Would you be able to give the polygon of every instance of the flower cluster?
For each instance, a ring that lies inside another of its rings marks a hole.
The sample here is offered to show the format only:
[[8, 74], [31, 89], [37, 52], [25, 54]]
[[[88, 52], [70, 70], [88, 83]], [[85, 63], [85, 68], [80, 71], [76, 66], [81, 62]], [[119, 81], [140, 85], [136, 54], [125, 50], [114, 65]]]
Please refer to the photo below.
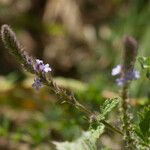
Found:
[[[49, 64], [44, 64], [42, 60], [36, 59], [36, 61], [34, 65], [34, 70], [35, 72], [44, 74], [50, 72], [52, 70], [49, 66]], [[37, 76], [34, 80], [34, 84], [33, 82], [32, 87], [36, 89], [37, 90], [39, 90], [43, 85], [43, 84], [40, 78], [38, 77]]]
[[[127, 83], [127, 82], [132, 80], [136, 80], [140, 78], [140, 72], [136, 70], [132, 70], [134, 71], [130, 71], [126, 73], [122, 78], [122, 76], [116, 80], [116, 81], [118, 85], [118, 86], [122, 86]], [[117, 65], [116, 67], [112, 69], [112, 74], [113, 76], [120, 75], [121, 75], [122, 69], [122, 65]]]
[[52, 70], [49, 66], [49, 64], [47, 64], [45, 65], [42, 60], [36, 59], [36, 63], [35, 64], [34, 69], [36, 72], [40, 72], [44, 74], [45, 73], [50, 72]]

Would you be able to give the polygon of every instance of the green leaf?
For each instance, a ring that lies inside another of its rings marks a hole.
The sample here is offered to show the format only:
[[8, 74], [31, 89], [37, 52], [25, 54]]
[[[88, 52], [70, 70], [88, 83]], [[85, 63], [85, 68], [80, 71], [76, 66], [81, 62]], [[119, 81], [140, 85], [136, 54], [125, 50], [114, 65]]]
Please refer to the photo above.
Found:
[[89, 131], [85, 132], [82, 133], [81, 137], [80, 137], [74, 141], [70, 142], [66, 141], [67, 142], [53, 142], [56, 147], [57, 150], [94, 150], [98, 149], [96, 147], [96, 143], [99, 137], [104, 131], [104, 126], [105, 125], [101, 124], [96, 128], [98, 129], [93, 130], [95, 129], [90, 129]]
[[140, 114], [140, 121], [139, 126], [144, 136], [146, 136], [150, 135], [150, 106], [145, 108], [144, 109], [143, 113]]
[[138, 59], [143, 69], [150, 69], [150, 57], [139, 57]]
[[146, 77], [150, 79], [150, 69], [147, 69], [146, 76]]
[[139, 119], [139, 123], [137, 126], [136, 124], [135, 131], [138, 137], [140, 137], [140, 138], [144, 143], [148, 144], [149, 143], [150, 145], [149, 141], [150, 142], [149, 138], [150, 136], [150, 106], [146, 107], [145, 107], [142, 113], [140, 113]]
[[146, 77], [150, 79], [150, 57], [139, 57], [138, 59], [140, 63], [142, 68], [146, 70]]
[[119, 104], [120, 100], [120, 98], [112, 98], [114, 99], [109, 99], [105, 100], [103, 104], [100, 108], [100, 113], [102, 117], [105, 117], [108, 113], [112, 111], [112, 109], [113, 109]]

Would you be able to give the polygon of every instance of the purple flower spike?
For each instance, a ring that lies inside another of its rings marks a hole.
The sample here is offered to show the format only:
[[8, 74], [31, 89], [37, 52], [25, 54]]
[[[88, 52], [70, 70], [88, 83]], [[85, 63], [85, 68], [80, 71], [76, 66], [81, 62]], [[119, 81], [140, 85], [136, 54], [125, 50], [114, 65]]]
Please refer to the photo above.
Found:
[[43, 85], [43, 83], [42, 83], [40, 78], [35, 78], [34, 80], [34, 84], [33, 82], [32, 86], [34, 89], [39, 90]]
[[35, 71], [39, 72], [46, 73], [51, 71], [51, 67], [50, 69], [49, 64], [47, 64], [45, 65], [42, 60], [36, 59], [36, 63], [34, 68], [35, 70]]

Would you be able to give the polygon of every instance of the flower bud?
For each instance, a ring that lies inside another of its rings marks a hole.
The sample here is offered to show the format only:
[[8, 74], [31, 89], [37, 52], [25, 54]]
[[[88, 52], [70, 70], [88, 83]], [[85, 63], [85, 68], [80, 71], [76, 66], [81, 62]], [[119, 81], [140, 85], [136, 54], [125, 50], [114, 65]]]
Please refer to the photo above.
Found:
[[20, 63], [24, 66], [24, 68], [32, 73], [34, 73], [33, 64], [33, 59], [24, 51], [22, 46], [17, 39], [15, 34], [12, 30], [8, 25], [4, 24], [3, 26], [2, 24], [1, 31], [1, 38], [4, 45], [10, 52], [11, 54], [15, 55], [15, 56]]
[[126, 38], [125, 36], [124, 43], [124, 55], [123, 60], [124, 58], [123, 62], [122, 71], [122, 77], [128, 76], [127, 75], [128, 73], [133, 72], [136, 59], [138, 47], [137, 41], [132, 37], [131, 36], [127, 36]]
[[22, 48], [19, 42], [17, 41], [15, 33], [14, 33], [8, 25], [4, 24], [3, 26], [2, 24], [1, 31], [1, 37], [5, 47], [10, 50], [11, 53], [17, 56], [17, 59], [21, 61], [21, 54]]

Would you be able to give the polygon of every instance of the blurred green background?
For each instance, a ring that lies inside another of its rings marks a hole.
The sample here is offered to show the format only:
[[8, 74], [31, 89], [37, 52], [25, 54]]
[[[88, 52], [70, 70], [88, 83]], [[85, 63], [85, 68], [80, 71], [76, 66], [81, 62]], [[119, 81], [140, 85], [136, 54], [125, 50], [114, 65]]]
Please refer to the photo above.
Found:
[[[119, 89], [116, 85], [115, 78], [111, 76], [111, 69], [122, 61], [122, 53], [123, 47], [122, 43], [124, 35], [130, 35], [135, 37], [139, 44], [139, 56], [150, 56], [150, 1], [148, 0], [58, 0], [0, 0], [0, 25], [5, 24], [9, 24], [16, 33], [19, 40], [24, 46], [27, 52], [33, 56], [42, 59], [52, 67], [52, 73], [56, 82], [60, 85], [66, 88], [74, 91], [75, 95], [81, 103], [96, 111], [106, 98], [111, 98], [119, 94]], [[72, 140], [78, 137], [82, 131], [88, 129], [88, 121], [84, 118], [82, 113], [78, 112], [75, 108], [66, 104], [60, 104], [54, 95], [49, 92], [47, 88], [44, 88], [39, 92], [34, 91], [31, 86], [34, 78], [35, 77], [23, 71], [17, 61], [8, 52], [3, 46], [0, 40], [0, 132], [0, 149], [27, 149], [48, 150], [53, 148], [51, 141], [57, 141]], [[130, 102], [133, 108], [133, 112], [149, 104], [150, 96], [150, 82], [145, 76], [145, 72], [142, 71], [139, 62], [135, 67], [141, 71], [141, 79], [133, 83], [130, 90], [131, 101]], [[103, 136], [100, 143], [106, 145], [115, 150], [120, 150], [119, 136], [110, 134], [112, 132], [108, 130]], [[116, 112], [108, 119], [114, 124], [118, 124], [119, 117], [116, 119]]]

